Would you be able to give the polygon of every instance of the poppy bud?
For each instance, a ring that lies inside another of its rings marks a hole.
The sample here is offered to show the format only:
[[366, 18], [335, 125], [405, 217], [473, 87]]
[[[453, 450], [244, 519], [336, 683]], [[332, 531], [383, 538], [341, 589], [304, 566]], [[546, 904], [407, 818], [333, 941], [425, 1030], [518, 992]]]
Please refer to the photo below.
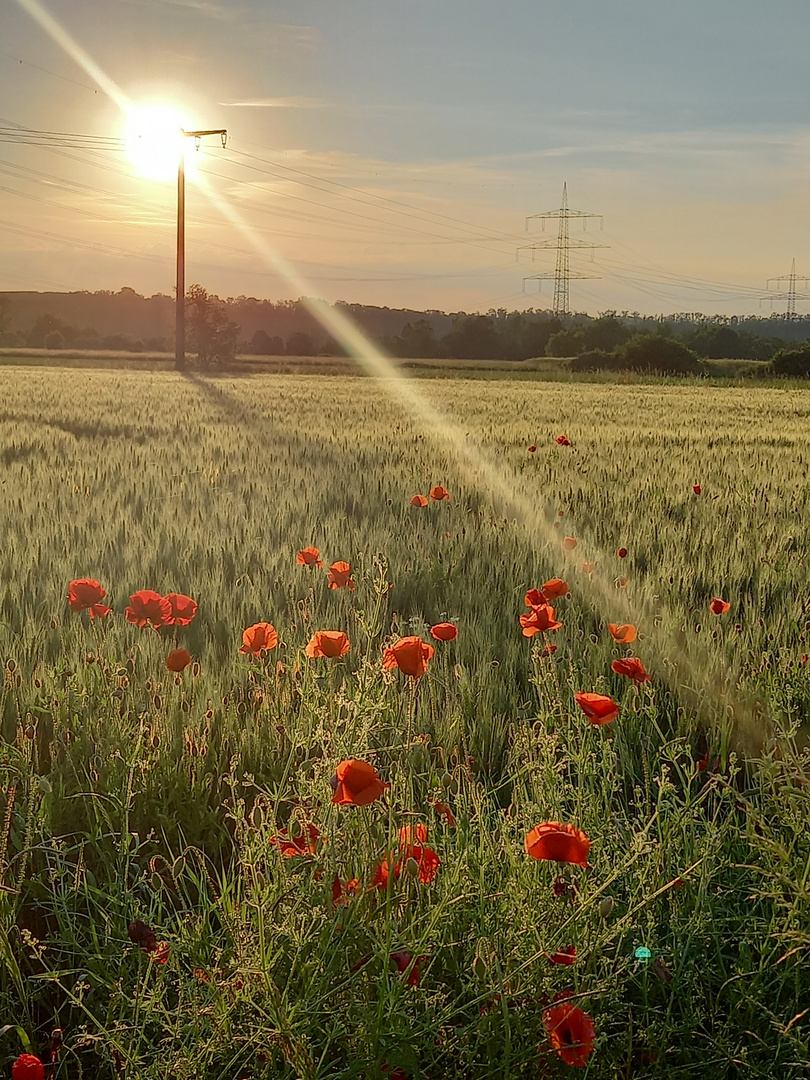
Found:
[[598, 908], [600, 916], [604, 919], [608, 919], [610, 916], [614, 907], [615, 901], [611, 896], [604, 896], [600, 902]]
[[405, 872], [410, 878], [415, 879], [419, 876], [419, 864], [415, 858], [409, 857], [405, 864]]
[[15, 672], [17, 664], [13, 658], [9, 658], [6, 664], [6, 669], [10, 675]]
[[474, 974], [478, 979], [483, 981], [487, 974], [487, 966], [486, 962], [481, 954], [477, 953], [472, 965], [472, 969]]
[[292, 819], [288, 827], [288, 835], [294, 839], [297, 839], [301, 837], [304, 832], [300, 823], [297, 819]]

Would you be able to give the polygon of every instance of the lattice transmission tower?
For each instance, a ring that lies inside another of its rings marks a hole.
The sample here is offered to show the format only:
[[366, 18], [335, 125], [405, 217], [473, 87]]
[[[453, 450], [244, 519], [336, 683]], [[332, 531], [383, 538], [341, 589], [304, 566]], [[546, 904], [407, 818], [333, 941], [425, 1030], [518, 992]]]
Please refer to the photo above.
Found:
[[537, 251], [542, 251], [556, 249], [556, 271], [524, 277], [523, 282], [534, 280], [554, 280], [553, 313], [559, 315], [569, 314], [570, 294], [570, 279], [581, 280], [595, 279], [599, 275], [586, 275], [570, 269], [570, 249], [577, 251], [589, 250], [593, 261], [593, 250], [608, 246], [601, 244], [592, 244], [582, 240], [571, 239], [569, 233], [569, 222], [573, 219], [582, 221], [584, 230], [587, 226], [587, 219], [597, 218], [602, 228], [602, 216], [571, 209], [568, 206], [567, 183], [563, 187], [561, 208], [547, 213], [531, 215], [526, 218], [525, 228], [528, 232], [530, 220], [540, 220], [544, 230], [546, 221], [558, 220], [557, 238], [519, 247], [516, 254], [518, 259], [522, 250], [531, 250], [533, 262]]
[[[771, 301], [775, 299], [786, 299], [787, 303], [786, 313], [789, 318], [796, 315], [796, 297], [797, 290], [796, 288], [797, 280], [806, 283], [810, 283], [810, 278], [796, 274], [795, 261], [795, 257], [792, 262], [791, 270], [789, 274], [767, 279], [766, 286], [769, 290], [771, 282], [788, 282], [788, 289], [786, 293], [778, 293], [774, 294], [769, 297]], [[802, 297], [803, 301], [807, 297]]]

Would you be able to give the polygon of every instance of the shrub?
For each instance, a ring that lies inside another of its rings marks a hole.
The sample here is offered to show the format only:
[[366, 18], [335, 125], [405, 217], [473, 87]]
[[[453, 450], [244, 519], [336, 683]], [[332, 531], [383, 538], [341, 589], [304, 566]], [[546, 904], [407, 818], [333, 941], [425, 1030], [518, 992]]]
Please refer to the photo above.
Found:
[[810, 376], [810, 341], [801, 346], [793, 349], [782, 348], [776, 353], [767, 365], [768, 373], [781, 376], [790, 376], [806, 378]]
[[615, 351], [616, 369], [653, 372], [664, 374], [703, 374], [706, 369], [693, 351], [681, 343], [662, 334], [644, 334], [640, 333], [635, 335], [624, 345]]

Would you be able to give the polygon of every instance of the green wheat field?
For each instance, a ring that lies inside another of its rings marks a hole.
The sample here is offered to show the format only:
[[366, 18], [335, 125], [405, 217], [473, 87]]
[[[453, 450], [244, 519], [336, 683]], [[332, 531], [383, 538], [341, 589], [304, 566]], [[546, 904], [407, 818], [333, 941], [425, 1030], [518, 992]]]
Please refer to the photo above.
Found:
[[[810, 589], [810, 391], [800, 389], [482, 379], [272, 375], [233, 378], [146, 372], [7, 367], [0, 369], [0, 1056], [5, 1070], [24, 1052], [48, 1062], [46, 1077], [175, 1080], [631, 1077], [793, 1078], [810, 1076]], [[124, 617], [132, 594], [145, 589], [194, 597], [200, 610], [189, 626], [139, 629]], [[568, 823], [589, 837], [588, 866], [530, 858], [524, 837], [542, 822]], [[345, 759], [369, 761], [389, 788], [368, 807], [333, 805], [330, 778]], [[527, 638], [520, 632], [526, 591], [558, 577], [570, 590], [552, 603], [561, 629]], [[374, 874], [401, 856], [400, 829], [423, 827], [440, 864], [428, 882], [410, 861], [378, 889]], [[385, 647], [415, 634], [436, 648], [422, 679], [382, 668]], [[590, 1045], [559, 1050], [547, 1020], [562, 1000], [592, 1020]], [[67, 606], [69, 583], [97, 579], [113, 612], [94, 621]], [[345, 631], [352, 646], [342, 659], [312, 659], [303, 650], [316, 630]], [[581, 691], [612, 697], [620, 715], [607, 725], [592, 725], [574, 699]], [[240, 652], [243, 630], [263, 620], [276, 627], [278, 646], [256, 658]], [[639, 657], [652, 679], [639, 685], [610, 668], [621, 657]], [[356, 589], [326, 587], [332, 562], [350, 562]], [[182, 646], [194, 660], [180, 675], [167, 671], [166, 656]], [[440, 484], [451, 497], [416, 508], [410, 499]], [[459, 628], [455, 641], [433, 641], [428, 628], [445, 621]], [[607, 628], [633, 623], [638, 639], [619, 646]], [[297, 565], [297, 551], [316, 546], [324, 567]], [[127, 930], [137, 919], [153, 933], [149, 949]], [[283, 839], [317, 837], [287, 857]], [[50, 1055], [55, 1027], [64, 1045]]]

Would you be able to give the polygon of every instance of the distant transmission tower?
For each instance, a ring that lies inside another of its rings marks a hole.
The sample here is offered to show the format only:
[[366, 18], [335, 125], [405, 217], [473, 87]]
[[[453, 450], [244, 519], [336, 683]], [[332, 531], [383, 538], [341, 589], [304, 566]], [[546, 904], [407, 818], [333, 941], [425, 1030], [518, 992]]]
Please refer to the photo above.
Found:
[[558, 232], [556, 241], [550, 239], [536, 244], [524, 245], [517, 249], [517, 258], [521, 250], [531, 250], [533, 262], [537, 251], [556, 249], [557, 255], [555, 271], [524, 277], [524, 282], [532, 280], [554, 280], [553, 313], [559, 315], [569, 314], [569, 283], [571, 278], [578, 280], [595, 279], [597, 275], [586, 275], [570, 270], [570, 249], [591, 251], [591, 259], [595, 249], [608, 246], [600, 244], [591, 244], [581, 240], [571, 240], [569, 234], [569, 223], [571, 219], [581, 219], [586, 229], [586, 219], [598, 218], [602, 228], [602, 216], [569, 209], [566, 182], [563, 189], [561, 208], [547, 213], [531, 215], [525, 219], [527, 232], [531, 220], [542, 220], [544, 232], [546, 221], [558, 219]]
[[797, 277], [795, 266], [795, 257], [792, 262], [791, 270], [790, 274], [768, 279], [766, 285], [769, 290], [771, 282], [788, 282], [788, 292], [775, 294], [769, 299], [787, 299], [787, 308], [786, 313], [789, 318], [796, 316], [796, 286], [797, 280], [807, 283], [810, 282], [810, 278], [799, 275]]

